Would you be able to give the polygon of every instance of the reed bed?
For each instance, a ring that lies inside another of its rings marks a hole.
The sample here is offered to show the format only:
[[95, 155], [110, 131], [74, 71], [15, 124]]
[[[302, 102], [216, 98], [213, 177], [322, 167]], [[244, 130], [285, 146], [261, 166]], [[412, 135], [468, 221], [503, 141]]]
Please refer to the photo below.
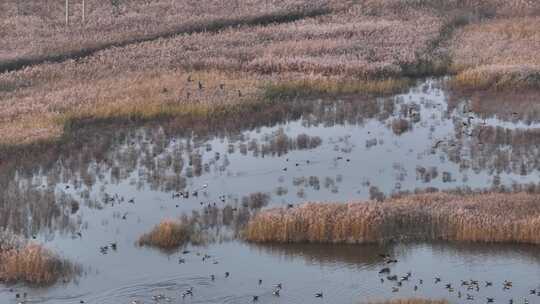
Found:
[[80, 272], [80, 268], [76, 265], [60, 257], [52, 251], [39, 244], [27, 242], [16, 237], [6, 233], [2, 233], [0, 244], [0, 282], [12, 284], [15, 283], [25, 283], [33, 285], [51, 285], [60, 279], [67, 280]]
[[173, 220], [166, 219], [162, 221], [157, 225], [148, 233], [144, 234], [139, 238], [138, 243], [139, 246], [144, 246], [157, 247], [161, 249], [168, 250], [175, 249], [187, 243], [191, 240], [194, 229], [193, 225], [187, 221]]
[[[106, 1], [87, 0], [87, 24], [66, 27], [62, 24], [63, 7], [58, 1], [25, 2], [9, 0], [1, 3], [0, 39], [5, 42], [0, 47], [0, 63], [27, 62], [27, 67], [0, 74], [0, 144], [10, 145], [57, 139], [79, 122], [149, 119], [196, 114], [202, 117], [236, 110], [240, 107], [256, 108], [265, 101], [323, 94], [389, 94], [401, 91], [411, 82], [403, 76], [431, 75], [446, 70], [450, 60], [457, 72], [474, 69], [460, 77], [460, 82], [480, 86], [485, 75], [509, 70], [509, 77], [494, 79], [501, 88], [522, 82], [523, 74], [535, 87], [537, 82], [536, 45], [532, 42], [536, 32], [538, 4], [518, 0], [506, 1], [499, 0], [441, 1], [369, 0], [353, 1], [253, 0], [225, 4], [221, 1], [205, 0], [195, 3], [186, 0], [120, 1], [117, 8]], [[473, 58], [499, 59], [493, 54], [477, 54], [479, 40], [483, 46], [493, 42], [506, 60], [500, 68], [480, 66]], [[503, 33], [487, 35], [514, 24], [511, 39]], [[506, 52], [501, 46], [515, 42], [514, 52]], [[516, 54], [522, 54], [518, 63], [507, 60]], [[464, 30], [454, 31], [455, 27], [469, 23]], [[498, 18], [483, 22], [485, 16]], [[49, 58], [52, 62], [41, 62], [40, 58]], [[507, 86], [503, 85], [507, 78], [512, 79]], [[78, 3], [72, 12], [79, 12]], [[481, 36], [477, 42], [473, 35]]]
[[427, 193], [388, 199], [383, 202], [361, 202], [341, 204], [325, 203], [307, 203], [295, 208], [266, 210], [254, 216], [247, 226], [245, 236], [248, 241], [259, 242], [280, 242], [285, 243], [308, 242], [339, 243], [374, 243], [407, 240], [435, 241], [433, 240], [483, 242], [507, 242], [540, 244], [540, 195], [528, 193], [492, 193], [463, 195], [447, 193]]
[[[454, 88], [468, 90], [493, 90], [498, 91], [505, 90], [540, 89], [540, 58], [537, 51], [540, 47], [540, 17], [526, 17], [500, 18], [481, 23], [472, 24], [459, 29], [449, 43], [452, 62], [452, 69], [459, 74], [450, 82]], [[489, 48], [481, 47], [489, 44]]]
[[7, 144], [31, 142], [60, 137], [73, 121], [131, 119], [152, 119], [163, 116], [174, 116], [186, 113], [198, 113], [203, 117], [214, 110], [221, 111], [230, 106], [258, 103], [279, 96], [283, 98], [310, 93], [364, 93], [377, 94], [393, 92], [404, 88], [407, 81], [370, 79], [400, 74], [403, 65], [414, 64], [438, 34], [441, 21], [434, 13], [410, 11], [404, 17], [395, 13], [383, 17], [366, 16], [360, 6], [326, 16], [316, 17], [285, 24], [232, 28], [217, 32], [196, 33], [103, 50], [80, 60], [70, 60], [60, 63], [47, 63], [0, 75], [0, 98], [3, 104], [0, 114], [0, 134], [4, 134], [1, 142]]
[[52, 0], [32, 1], [7, 0], [0, 4], [0, 39], [4, 42], [0, 50], [0, 68], [18, 68], [26, 64], [38, 63], [45, 60], [54, 60], [87, 55], [104, 48], [123, 45], [196, 31], [218, 30], [228, 26], [286, 21], [307, 16], [326, 13], [332, 8], [340, 8], [342, 3], [330, 1], [276, 0], [269, 1], [255, 0], [227, 2], [213, 0], [193, 1], [188, 0], [126, 1], [112, 1], [86, 0], [85, 20], [83, 24], [81, 1], [72, 1], [70, 11], [70, 24], [66, 27], [64, 3]]

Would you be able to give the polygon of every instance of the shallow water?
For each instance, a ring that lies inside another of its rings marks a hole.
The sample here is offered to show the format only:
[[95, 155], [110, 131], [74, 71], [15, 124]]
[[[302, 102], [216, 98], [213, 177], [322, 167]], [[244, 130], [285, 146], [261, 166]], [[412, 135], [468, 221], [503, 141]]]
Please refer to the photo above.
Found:
[[[520, 304], [526, 296], [530, 303], [540, 303], [540, 296], [529, 295], [529, 289], [540, 288], [540, 249], [534, 246], [455, 244], [403, 244], [386, 247], [371, 246], [315, 245], [264, 246], [243, 243], [224, 234], [206, 246], [189, 246], [185, 264], [178, 264], [179, 252], [167, 253], [134, 245], [138, 237], [164, 218], [173, 218], [194, 211], [204, 214], [206, 204], [241, 206], [245, 196], [259, 191], [270, 195], [269, 206], [280, 206], [307, 201], [327, 201], [338, 202], [366, 199], [377, 199], [404, 191], [465, 188], [512, 187], [539, 182], [538, 119], [487, 115], [470, 111], [470, 104], [464, 101], [448, 105], [448, 97], [437, 81], [429, 80], [398, 96], [368, 100], [349, 98], [334, 101], [312, 100], [294, 102], [278, 115], [224, 124], [213, 129], [193, 131], [165, 124], [85, 134], [81, 144], [70, 146], [1, 174], [2, 192], [0, 198], [3, 214], [0, 225], [38, 240], [84, 267], [84, 273], [74, 281], [47, 288], [30, 288], [23, 286], [0, 287], [0, 302], [17, 303], [14, 292], [28, 292], [28, 303], [131, 303], [134, 299], [153, 304], [152, 296], [162, 294], [179, 303], [248, 303], [258, 294], [260, 303], [356, 303], [363, 300], [413, 296], [449, 299], [453, 302], [465, 302], [466, 293], [474, 295], [476, 303], [486, 302], [486, 297], [494, 297], [496, 302], [507, 302], [511, 298]], [[393, 283], [381, 281], [377, 271], [386, 266], [378, 256], [379, 252], [391, 252], [399, 261], [391, 270], [400, 276], [411, 270], [413, 276], [396, 292], [392, 292]], [[461, 279], [480, 280], [480, 292], [461, 289], [463, 298], [457, 298]], [[119, 249], [102, 254], [98, 248], [116, 241]], [[279, 298], [272, 295], [272, 285], [280, 282], [284, 287]], [[181, 299], [180, 292], [194, 286], [194, 296]], [[187, 190], [192, 194], [188, 199], [173, 197], [173, 193]], [[506, 292], [501, 288], [504, 280], [514, 281], [514, 287]], [[212, 254], [210, 261], [203, 262], [196, 252]], [[457, 289], [451, 293], [443, 287], [451, 282]], [[324, 292], [323, 299], [314, 299], [315, 292]], [[493, 287], [483, 287], [486, 280], [493, 281]], [[435, 276], [441, 276], [442, 282], [434, 284]], [[216, 274], [216, 281], [210, 281], [210, 274]], [[231, 273], [230, 278], [223, 278], [226, 271]]]

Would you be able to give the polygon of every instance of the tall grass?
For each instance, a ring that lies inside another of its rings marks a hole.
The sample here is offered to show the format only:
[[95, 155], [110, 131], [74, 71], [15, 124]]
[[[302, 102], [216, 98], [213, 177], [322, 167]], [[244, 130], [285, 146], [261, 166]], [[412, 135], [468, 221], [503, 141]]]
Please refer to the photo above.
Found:
[[26, 283], [36, 285], [49, 285], [54, 283], [60, 279], [66, 280], [80, 272], [80, 270], [78, 266], [60, 257], [55, 253], [39, 244], [26, 242], [6, 233], [2, 232], [0, 243], [0, 282], [7, 283]]
[[141, 236], [138, 241], [139, 246], [144, 246], [157, 247], [161, 249], [168, 250], [175, 249], [189, 242], [193, 237], [194, 228], [193, 224], [188, 221], [174, 220], [162, 220], [159, 224], [154, 227], [151, 231]]
[[[25, 2], [9, 0], [1, 3], [0, 41], [0, 64], [60, 56], [64, 61], [38, 64], [0, 75], [0, 144], [26, 143], [57, 138], [79, 121], [129, 119], [152, 119], [161, 117], [197, 114], [203, 117], [209, 113], [228, 111], [228, 107], [286, 98], [325, 94], [387, 94], [401, 91], [407, 83], [403, 76], [415, 77], [446, 72], [450, 64], [456, 73], [504, 60], [502, 71], [519, 67], [519, 73], [512, 72], [510, 85], [522, 82], [522, 66], [526, 67], [527, 81], [536, 87], [537, 80], [536, 36], [538, 26], [537, 5], [518, 1], [487, 0], [447, 1], [362, 0], [356, 1], [251, 0], [225, 5], [223, 1], [205, 0], [194, 3], [185, 0], [125, 1], [115, 13], [107, 1], [88, 0], [88, 24], [65, 27], [62, 23], [62, 5], [56, 1]], [[461, 82], [480, 86], [487, 69], [463, 74]], [[76, 60], [70, 60], [71, 53], [90, 51]], [[510, 19], [483, 20], [501, 15]], [[183, 30], [184, 35], [167, 35]], [[221, 29], [217, 31], [193, 30], [197, 29]], [[238, 27], [220, 26], [241, 23]], [[454, 30], [468, 23], [464, 30]], [[185, 81], [191, 74], [194, 82]], [[488, 50], [482, 45], [493, 45]]]
[[540, 17], [531, 17], [496, 19], [481, 23], [470, 24], [458, 30], [449, 42], [452, 65], [451, 69], [458, 73], [451, 83], [455, 89], [476, 90], [493, 90], [498, 91], [511, 89], [518, 90], [529, 88], [540, 89], [540, 58], [537, 51], [540, 47]]
[[0, 70], [20, 68], [25, 65], [39, 63], [45, 61], [63, 60], [88, 55], [105, 48], [121, 46], [186, 33], [221, 30], [226, 27], [245, 24], [249, 25], [291, 21], [296, 19], [328, 13], [331, 8], [341, 8], [341, 4], [332, 5], [332, 1], [276, 0], [270, 1], [252, 0], [226, 4], [222, 1], [206, 0], [195, 2], [184, 0], [131, 1], [120, 1], [118, 6], [114, 7], [110, 1], [86, 0], [86, 22], [82, 24], [82, 10], [80, 0], [71, 4], [71, 23], [68, 27], [64, 23], [64, 3], [52, 0], [34, 1], [4, 0], [0, 5], [0, 38], [6, 47], [0, 50]]
[[257, 242], [317, 242], [340, 243], [372, 243], [405, 240], [433, 240], [487, 242], [510, 242], [540, 244], [540, 197], [536, 194], [519, 193], [511, 194], [498, 193], [476, 194], [465, 196], [447, 193], [429, 193], [389, 199], [383, 202], [363, 202], [342, 204], [322, 203], [307, 203], [295, 208], [285, 209], [275, 209], [264, 211], [255, 216], [248, 224], [245, 235], [247, 240]]

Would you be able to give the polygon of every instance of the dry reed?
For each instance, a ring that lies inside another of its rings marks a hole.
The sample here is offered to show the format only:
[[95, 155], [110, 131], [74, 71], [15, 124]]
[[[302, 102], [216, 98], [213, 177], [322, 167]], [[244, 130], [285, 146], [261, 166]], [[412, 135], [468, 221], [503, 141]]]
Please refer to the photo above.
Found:
[[61, 279], [67, 280], [81, 271], [78, 266], [60, 257], [56, 254], [42, 245], [34, 243], [29, 243], [19, 239], [19, 238], [2, 233], [0, 244], [0, 282], [9, 283], [18, 283], [22, 282], [34, 285], [50, 285]]
[[245, 235], [247, 240], [257, 242], [318, 242], [341, 243], [369, 243], [408, 240], [437, 240], [483, 242], [510, 242], [540, 244], [540, 198], [537, 194], [519, 193], [510, 194], [496, 193], [462, 195], [446, 193], [429, 193], [389, 199], [383, 202], [363, 202], [342, 204], [320, 203], [308, 203], [292, 209], [271, 209], [257, 214], [248, 224]]
[[166, 250], [170, 250], [175, 249], [185, 244], [190, 241], [193, 229], [192, 225], [189, 223], [177, 220], [162, 220], [159, 224], [154, 227], [150, 232], [142, 235], [138, 241], [139, 246], [146, 246], [157, 247]]

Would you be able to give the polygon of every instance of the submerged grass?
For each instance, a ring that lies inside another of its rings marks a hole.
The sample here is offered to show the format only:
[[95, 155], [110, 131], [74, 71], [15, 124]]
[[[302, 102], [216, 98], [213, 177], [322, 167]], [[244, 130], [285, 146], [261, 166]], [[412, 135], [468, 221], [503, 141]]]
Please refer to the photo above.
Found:
[[39, 244], [26, 242], [6, 233], [2, 233], [0, 244], [0, 282], [11, 284], [18, 283], [25, 283], [33, 285], [50, 285], [61, 279], [67, 280], [80, 272], [80, 268], [76, 265], [62, 258], [52, 251]]
[[341, 243], [374, 243], [404, 240], [494, 242], [510, 242], [540, 244], [540, 196], [536, 194], [520, 193], [507, 194], [497, 193], [462, 195], [446, 193], [429, 193], [389, 199], [381, 203], [373, 202], [363, 202], [342, 204], [322, 203], [307, 203], [295, 208], [285, 209], [271, 209], [257, 214], [247, 225], [245, 236], [248, 241], [259, 242], [281, 242], [285, 243], [306, 242]]

